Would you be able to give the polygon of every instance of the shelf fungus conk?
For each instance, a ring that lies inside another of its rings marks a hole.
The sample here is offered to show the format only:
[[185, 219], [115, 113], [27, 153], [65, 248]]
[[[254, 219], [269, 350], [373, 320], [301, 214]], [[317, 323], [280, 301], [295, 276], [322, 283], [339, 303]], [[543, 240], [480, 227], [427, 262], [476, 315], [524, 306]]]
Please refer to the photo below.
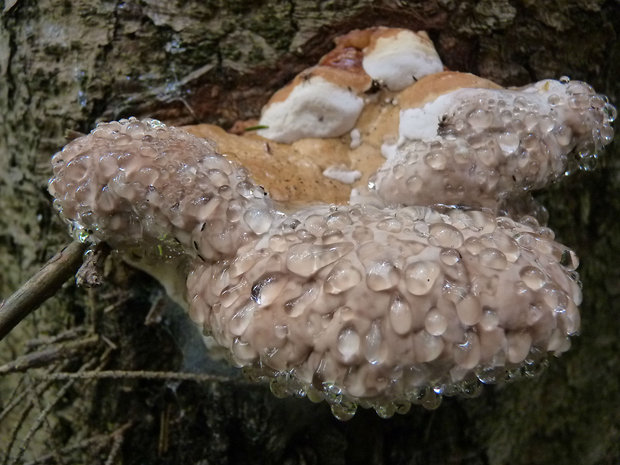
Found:
[[75, 140], [54, 156], [50, 190], [57, 208], [83, 240], [105, 241], [162, 280], [172, 293], [183, 293], [191, 318], [230, 353], [230, 359], [254, 378], [268, 380], [275, 395], [297, 395], [328, 402], [337, 418], [350, 419], [358, 406], [374, 408], [383, 418], [407, 411], [413, 403], [435, 408], [443, 395], [475, 396], [482, 384], [536, 374], [549, 354], [563, 354], [579, 329], [581, 296], [575, 253], [554, 240], [553, 232], [536, 220], [541, 210], [528, 195], [580, 166], [587, 167], [612, 137], [615, 108], [583, 82], [546, 80], [520, 88], [505, 89], [483, 78], [444, 70], [427, 35], [399, 29], [375, 28], [340, 36], [333, 51], [274, 96], [264, 109], [259, 134], [232, 135], [210, 124], [177, 129], [153, 120], [128, 119], [99, 125], [88, 135]]

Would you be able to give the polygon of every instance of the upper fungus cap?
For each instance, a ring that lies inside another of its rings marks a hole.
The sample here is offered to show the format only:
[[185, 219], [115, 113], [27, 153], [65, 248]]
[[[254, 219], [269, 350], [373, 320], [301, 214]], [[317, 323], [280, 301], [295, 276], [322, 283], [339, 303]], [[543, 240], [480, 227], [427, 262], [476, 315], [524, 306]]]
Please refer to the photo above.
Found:
[[258, 131], [263, 137], [280, 142], [290, 143], [303, 138], [313, 137], [326, 138], [339, 136], [353, 129], [364, 105], [363, 94], [371, 89], [373, 82], [394, 91], [402, 90], [423, 76], [443, 70], [443, 66], [431, 41], [424, 32], [415, 33], [409, 30], [378, 27], [364, 30], [356, 30], [336, 39], [336, 47], [321, 59], [318, 65], [302, 72], [288, 85], [276, 93], [264, 107], [259, 124], [267, 127]]
[[363, 67], [367, 74], [373, 79], [383, 84], [391, 91], [401, 91], [423, 77], [432, 74], [443, 71], [444, 68], [432, 42], [424, 31], [416, 32], [404, 29], [386, 28], [378, 28], [372, 36], [369, 44], [364, 50]]
[[[568, 84], [547, 80], [517, 89], [501, 89], [494, 85], [474, 86], [467, 85], [454, 89], [444, 85], [445, 90], [438, 93], [430, 91], [436, 81], [464, 80], [460, 73], [441, 73], [423, 79], [402, 93], [398, 137], [395, 142], [383, 144], [382, 151], [388, 160], [377, 172], [376, 191], [389, 204], [440, 204], [480, 206], [496, 208], [501, 199], [521, 192], [542, 188], [566, 172], [571, 162], [569, 155], [578, 151], [581, 158], [595, 157], [598, 149], [610, 142], [611, 120], [604, 105], [600, 105], [601, 96], [584, 83], [572, 82]], [[421, 93], [419, 88], [430, 89], [425, 100], [414, 99]]]
[[280, 142], [289, 143], [302, 138], [313, 137], [336, 137], [352, 129], [364, 105], [363, 99], [348, 85], [346, 79], [350, 74], [345, 71], [326, 71], [319, 67], [296, 78], [285, 90], [282, 95], [276, 95], [265, 108], [259, 122], [259, 126], [267, 126], [258, 133], [266, 138]]
[[147, 249], [163, 243], [172, 252], [181, 246], [195, 254], [198, 250], [204, 259], [216, 259], [233, 254], [240, 244], [266, 229], [261, 223], [262, 217], [257, 213], [251, 221], [239, 223], [230, 220], [251, 212], [271, 212], [272, 206], [264, 191], [250, 181], [246, 171], [214, 151], [212, 144], [179, 129], [167, 126], [155, 120], [130, 119], [116, 122], [100, 123], [92, 132], [69, 143], [52, 158], [54, 177], [50, 180], [49, 189], [56, 207], [65, 219], [95, 240], [108, 242], [116, 248], [136, 247]]

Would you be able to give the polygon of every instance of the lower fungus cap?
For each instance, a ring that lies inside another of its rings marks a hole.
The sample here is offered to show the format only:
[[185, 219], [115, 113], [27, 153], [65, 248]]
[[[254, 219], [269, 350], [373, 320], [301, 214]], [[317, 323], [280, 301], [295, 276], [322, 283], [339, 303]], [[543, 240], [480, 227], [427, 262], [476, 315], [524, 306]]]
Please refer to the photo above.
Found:
[[[241, 248], [235, 257], [212, 264], [202, 264], [191, 272], [187, 282], [191, 312], [220, 344], [229, 349], [236, 364], [275, 378], [279, 389], [325, 399], [337, 410], [343, 402], [378, 408], [414, 401], [424, 389], [455, 394], [472, 387], [472, 380], [491, 381], [490, 374], [527, 367], [540, 362], [548, 352], [559, 354], [569, 348], [568, 336], [578, 332], [580, 291], [574, 272], [559, 263], [568, 250], [548, 238], [534, 222], [526, 225], [477, 210], [448, 209], [443, 214], [429, 208], [413, 207], [386, 209], [364, 206], [331, 208], [327, 206], [304, 208], [283, 223], [274, 225], [268, 233]], [[332, 387], [337, 387], [340, 395], [332, 397]]]

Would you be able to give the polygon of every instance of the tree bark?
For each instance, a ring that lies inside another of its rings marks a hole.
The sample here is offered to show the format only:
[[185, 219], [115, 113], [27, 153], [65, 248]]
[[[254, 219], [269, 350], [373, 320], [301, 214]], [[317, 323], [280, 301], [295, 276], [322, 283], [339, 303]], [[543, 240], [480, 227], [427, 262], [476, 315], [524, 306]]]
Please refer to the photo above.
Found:
[[[77, 328], [104, 336], [98, 350], [57, 360], [54, 370], [94, 369], [212, 371], [231, 377], [231, 381], [203, 383], [174, 380], [77, 380], [54, 405], [41, 428], [24, 447], [23, 461], [49, 456], [52, 463], [213, 463], [336, 464], [340, 463], [413, 464], [611, 464], [620, 461], [620, 318], [620, 221], [620, 144], [616, 143], [600, 157], [598, 169], [570, 176], [538, 196], [550, 213], [549, 224], [560, 240], [581, 256], [580, 275], [584, 284], [583, 329], [572, 349], [537, 378], [488, 388], [476, 399], [447, 399], [433, 412], [415, 406], [409, 414], [385, 420], [364, 409], [345, 424], [333, 419], [327, 406], [296, 398], [276, 399], [266, 386], [247, 383], [236, 372], [208, 361], [191, 326], [151, 279], [112, 258], [103, 288], [88, 291], [69, 285], [0, 344], [0, 364], [26, 352], [28, 340]], [[54, 211], [45, 185], [51, 174], [50, 156], [65, 144], [67, 131], [88, 132], [99, 121], [131, 116], [154, 117], [173, 125], [206, 122], [229, 126], [236, 120], [256, 117], [269, 95], [331, 48], [333, 38], [354, 28], [384, 25], [428, 30], [448, 68], [476, 73], [507, 86], [565, 75], [588, 82], [618, 105], [620, 94], [620, 16], [616, 0], [489, 0], [311, 1], [307, 0], [213, 1], [5, 0], [0, 18], [0, 284], [0, 296], [6, 297], [70, 239]], [[0, 419], [0, 459], [10, 464], [40, 411], [63, 386], [54, 380], [43, 392], [38, 406], [29, 393], [15, 411], [32, 401], [35, 409], [21, 420], [17, 412]], [[0, 410], [10, 404], [14, 385], [45, 388], [22, 373], [0, 379]]]

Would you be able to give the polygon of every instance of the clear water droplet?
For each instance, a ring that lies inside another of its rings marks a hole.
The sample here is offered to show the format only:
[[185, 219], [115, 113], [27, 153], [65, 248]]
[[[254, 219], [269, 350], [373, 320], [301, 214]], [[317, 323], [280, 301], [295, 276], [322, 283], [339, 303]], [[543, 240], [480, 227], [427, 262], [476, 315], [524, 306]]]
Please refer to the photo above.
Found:
[[481, 250], [478, 256], [481, 264], [487, 267], [495, 270], [502, 271], [508, 267], [508, 263], [506, 257], [503, 252], [497, 249], [493, 248], [486, 248]]
[[444, 170], [447, 164], [447, 159], [445, 155], [441, 152], [435, 152], [433, 153], [427, 154], [424, 158], [425, 163], [432, 169], [437, 171]]
[[430, 334], [436, 336], [441, 336], [446, 331], [448, 323], [447, 319], [437, 308], [433, 308], [426, 314], [424, 323], [426, 331]]
[[357, 403], [344, 401], [339, 403], [334, 403], [330, 405], [331, 410], [334, 417], [341, 421], [345, 421], [349, 420], [354, 417], [357, 409]]
[[433, 245], [448, 248], [457, 248], [463, 245], [463, 236], [459, 230], [452, 226], [444, 223], [435, 223], [430, 225], [429, 234], [430, 234], [430, 238], [429, 242]]
[[281, 273], [267, 273], [257, 280], [253, 285], [251, 291], [251, 298], [257, 303], [259, 307], [264, 307], [269, 305], [275, 301], [282, 292], [287, 283], [287, 279], [285, 275]]
[[396, 292], [391, 299], [389, 311], [389, 316], [391, 325], [394, 331], [395, 332], [400, 335], [405, 335], [412, 329], [413, 319], [413, 315], [410, 306], [403, 296]]
[[241, 336], [246, 330], [249, 326], [252, 319], [257, 306], [254, 301], [249, 301], [238, 310], [233, 316], [230, 321], [229, 327], [229, 331], [235, 336]]
[[337, 346], [339, 351], [342, 356], [345, 363], [352, 362], [354, 358], [356, 358], [360, 351], [361, 339], [357, 331], [351, 327], [346, 327], [339, 333]]
[[408, 291], [414, 295], [425, 295], [429, 293], [435, 284], [440, 274], [441, 270], [438, 264], [432, 261], [420, 261], [409, 264], [405, 270], [405, 280]]
[[374, 262], [369, 268], [366, 275], [366, 282], [369, 288], [375, 291], [383, 291], [395, 287], [398, 283], [400, 279], [400, 274], [398, 269], [394, 265], [394, 264], [388, 261]]
[[381, 324], [379, 320], [373, 321], [369, 330], [364, 339], [364, 355], [368, 362], [374, 365], [383, 361], [382, 346], [382, 342], [383, 340], [381, 330]]
[[457, 263], [461, 261], [461, 256], [457, 249], [448, 248], [441, 251], [440, 254], [440, 259], [445, 265], [452, 266], [456, 265]]
[[519, 145], [519, 139], [518, 134], [508, 131], [503, 133], [498, 136], [498, 143], [500, 147], [505, 153], [510, 154], [514, 153], [517, 149]]
[[297, 244], [291, 247], [288, 252], [286, 261], [287, 267], [290, 271], [304, 277], [309, 277], [322, 268], [336, 261], [348, 253], [353, 249], [353, 244], [346, 242], [325, 245], [309, 244]]
[[361, 281], [362, 275], [350, 262], [345, 260], [345, 261], [339, 263], [331, 270], [324, 283], [324, 291], [330, 294], [339, 294], [348, 290], [354, 287]]
[[273, 221], [273, 217], [272, 213], [267, 210], [251, 208], [245, 212], [244, 216], [244, 220], [246, 223], [254, 233], [260, 235], [266, 233], [270, 228]]
[[525, 266], [520, 270], [519, 275], [521, 279], [526, 285], [529, 288], [533, 290], [537, 290], [544, 286], [546, 282], [545, 274], [539, 269], [535, 267], [531, 266]]
[[456, 304], [456, 310], [460, 321], [465, 325], [472, 326], [478, 323], [482, 317], [482, 307], [478, 298], [473, 295], [468, 295]]
[[493, 120], [493, 116], [491, 112], [483, 109], [477, 109], [470, 112], [467, 116], [468, 121], [472, 128], [476, 130], [482, 130], [487, 128], [491, 124]]

